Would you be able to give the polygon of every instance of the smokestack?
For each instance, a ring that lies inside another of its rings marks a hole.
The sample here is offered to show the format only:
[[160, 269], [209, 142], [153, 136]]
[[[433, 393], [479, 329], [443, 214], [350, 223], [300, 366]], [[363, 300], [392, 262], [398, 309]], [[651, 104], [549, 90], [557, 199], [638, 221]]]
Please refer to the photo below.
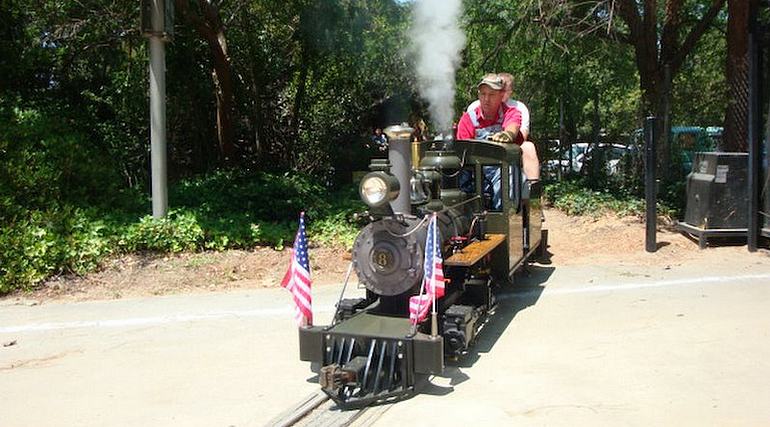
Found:
[[398, 197], [390, 203], [391, 207], [394, 212], [407, 214], [411, 213], [410, 193], [411, 165], [411, 136], [414, 130], [405, 124], [388, 126], [384, 131], [388, 138], [389, 152], [388, 157], [391, 164], [391, 172], [398, 180], [400, 187], [400, 191]]

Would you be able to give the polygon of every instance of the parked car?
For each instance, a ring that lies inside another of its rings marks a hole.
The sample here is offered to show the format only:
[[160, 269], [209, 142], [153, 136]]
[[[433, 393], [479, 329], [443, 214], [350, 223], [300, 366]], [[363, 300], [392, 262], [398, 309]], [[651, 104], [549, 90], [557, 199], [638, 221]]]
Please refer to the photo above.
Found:
[[604, 165], [605, 171], [607, 175], [616, 175], [619, 171], [619, 164], [624, 157], [630, 154], [632, 149], [627, 146], [621, 144], [605, 143], [590, 144], [583, 153], [579, 154], [575, 162], [579, 171], [584, 172], [583, 170], [590, 162], [597, 161]]
[[548, 142], [548, 148], [550, 152], [550, 157], [544, 164], [545, 173], [552, 176], [556, 176], [558, 170], [561, 169], [561, 173], [566, 175], [569, 171], [576, 172], [581, 172], [583, 156], [589, 145], [588, 143], [580, 142], [572, 143], [570, 147], [561, 147], [558, 140], [552, 140]]

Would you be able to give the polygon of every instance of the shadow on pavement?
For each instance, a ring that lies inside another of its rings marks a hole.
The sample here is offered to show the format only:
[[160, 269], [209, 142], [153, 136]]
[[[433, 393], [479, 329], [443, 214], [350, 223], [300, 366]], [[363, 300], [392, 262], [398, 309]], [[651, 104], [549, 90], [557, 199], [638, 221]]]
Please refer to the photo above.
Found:
[[[442, 374], [431, 376], [420, 376], [415, 383], [416, 393], [438, 396], [450, 394], [456, 385], [461, 384], [471, 378], [460, 369], [472, 366], [479, 359], [480, 353], [489, 353], [518, 312], [534, 305], [538, 300], [544, 288], [543, 284], [548, 280], [556, 268], [548, 265], [534, 264], [519, 272], [514, 279], [515, 285], [506, 285], [498, 288], [495, 293], [497, 304], [477, 335], [476, 340], [465, 355], [453, 360], [449, 359], [445, 361], [445, 368]], [[307, 383], [318, 383], [318, 375], [314, 375], [306, 379]], [[448, 380], [448, 385], [437, 384], [447, 382], [434, 380], [438, 378]]]
[[544, 288], [543, 284], [550, 278], [555, 268], [547, 265], [532, 265], [517, 277], [515, 286], [505, 286], [497, 291], [497, 306], [486, 322], [477, 336], [474, 344], [470, 348], [467, 354], [455, 360], [447, 360], [445, 369], [443, 373], [433, 378], [449, 379], [449, 386], [444, 386], [431, 382], [424, 383], [419, 391], [424, 394], [441, 396], [451, 393], [456, 385], [466, 381], [471, 378], [460, 369], [472, 366], [479, 358], [481, 354], [490, 352], [511, 322], [520, 311], [536, 304]]
[[521, 311], [537, 303], [544, 288], [543, 285], [548, 279], [556, 268], [550, 266], [532, 265], [524, 272], [518, 274], [522, 277], [515, 277], [516, 285], [503, 287], [497, 294], [497, 306], [479, 333], [474, 344], [466, 355], [459, 360], [457, 366], [462, 367], [468, 367], [474, 364], [478, 359], [480, 354], [490, 352], [500, 337], [514, 318]]

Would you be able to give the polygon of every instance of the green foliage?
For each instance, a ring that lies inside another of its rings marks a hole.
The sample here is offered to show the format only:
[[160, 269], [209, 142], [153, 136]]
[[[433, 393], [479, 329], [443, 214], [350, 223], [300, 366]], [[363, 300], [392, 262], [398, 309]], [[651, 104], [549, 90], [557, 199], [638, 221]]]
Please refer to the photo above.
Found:
[[130, 225], [120, 237], [118, 241], [118, 247], [125, 251], [147, 250], [161, 252], [178, 252], [195, 250], [202, 247], [204, 234], [195, 215], [188, 212], [170, 211], [167, 217], [157, 219], [150, 216], [142, 217], [138, 223]]
[[45, 209], [54, 201], [84, 206], [94, 203], [103, 198], [103, 194], [118, 191], [119, 178], [115, 172], [116, 167], [108, 154], [93, 144], [86, 135], [57, 119], [45, 110], [8, 108], [0, 114], [4, 118], [0, 122], [0, 152], [2, 156], [0, 163], [0, 195], [9, 203], [28, 208]]
[[338, 246], [349, 250], [352, 246], [357, 235], [360, 230], [360, 224], [354, 221], [354, 213], [363, 211], [365, 207], [360, 200], [357, 187], [349, 186], [331, 194], [331, 198], [335, 203], [322, 212], [320, 217], [315, 221], [311, 221], [309, 228], [309, 239], [314, 243], [329, 246]]
[[[171, 215], [159, 221], [147, 217], [149, 184], [147, 42], [137, 32], [138, 3], [109, 0], [0, 2], [0, 124], [0, 293], [32, 286], [52, 273], [89, 271], [109, 254], [128, 250], [165, 252], [269, 246], [280, 248], [292, 242], [298, 213], [306, 208], [311, 243], [349, 247], [358, 229], [351, 214], [361, 208], [354, 190], [331, 191], [329, 183], [350, 169], [356, 148], [370, 129], [405, 119], [409, 111], [395, 112], [396, 99], [420, 109], [406, 49], [411, 2], [342, 0], [337, 2], [287, 1], [215, 2], [226, 25], [224, 33], [234, 81], [233, 132], [237, 155], [225, 163], [217, 139], [217, 88], [212, 77], [212, 48], [182, 16], [176, 21], [174, 42], [167, 45], [168, 135]], [[598, 94], [598, 125], [613, 143], [640, 125], [641, 94], [633, 47], [589, 32], [576, 38], [574, 28], [562, 28], [541, 20], [543, 9], [538, 1], [465, 1], [466, 46], [457, 79], [456, 107], [458, 112], [475, 97], [475, 82], [487, 71], [507, 71], [516, 75], [515, 97], [528, 103], [532, 114], [533, 139], [539, 142], [559, 134], [560, 101], [564, 104], [564, 124], [569, 140], [587, 139], [595, 131], [593, 109]], [[724, 15], [720, 15], [677, 74], [673, 88], [672, 123], [715, 124], [723, 117]], [[600, 174], [578, 184], [564, 183], [549, 188], [554, 202], [575, 213], [607, 208], [638, 215], [638, 176], [620, 182]], [[682, 192], [675, 185], [662, 189], [661, 199], [677, 208]], [[592, 3], [567, 4], [578, 16], [592, 11]], [[598, 1], [597, 17], [612, 17]], [[689, 12], [699, 10], [700, 1], [687, 3]]]
[[[608, 213], [613, 213], [619, 216], [630, 216], [643, 217], [645, 213], [645, 204], [644, 199], [632, 196], [622, 191], [612, 191], [605, 189], [600, 191], [589, 189], [584, 180], [567, 180], [555, 183], [547, 184], [545, 188], [545, 197], [548, 203], [570, 215], [581, 215], [596, 216]], [[659, 202], [657, 212], [661, 215], [670, 215], [674, 212], [664, 204]]]
[[268, 246], [281, 250], [293, 240], [299, 212], [307, 207], [308, 236], [312, 244], [350, 248], [359, 228], [352, 220], [354, 212], [362, 210], [355, 188], [349, 187], [331, 193], [308, 176], [221, 171], [212, 174], [179, 182], [170, 191], [173, 209], [166, 217], [159, 219], [137, 213], [147, 210], [143, 195], [129, 191], [105, 195], [97, 207], [88, 209], [49, 202], [52, 207], [48, 209], [17, 205], [5, 195], [0, 200], [5, 212], [4, 225], [0, 230], [0, 295], [17, 289], [28, 290], [52, 274], [69, 273], [83, 274], [96, 268], [106, 256], [123, 252], [146, 251], [163, 253]]
[[725, 115], [725, 107], [724, 103], [728, 95], [727, 85], [724, 70], [726, 60], [726, 40], [724, 32], [726, 16], [718, 16], [714, 25], [707, 30], [692, 52], [687, 58], [682, 69], [673, 82], [672, 117], [672, 125], [722, 126]]
[[0, 294], [9, 292], [15, 289], [29, 289], [41, 280], [52, 274], [67, 272], [82, 274], [96, 268], [105, 255], [111, 254], [111, 246], [109, 240], [105, 235], [105, 228], [103, 223], [90, 217], [88, 212], [78, 208], [64, 207], [41, 211], [29, 211], [22, 214], [0, 229]]

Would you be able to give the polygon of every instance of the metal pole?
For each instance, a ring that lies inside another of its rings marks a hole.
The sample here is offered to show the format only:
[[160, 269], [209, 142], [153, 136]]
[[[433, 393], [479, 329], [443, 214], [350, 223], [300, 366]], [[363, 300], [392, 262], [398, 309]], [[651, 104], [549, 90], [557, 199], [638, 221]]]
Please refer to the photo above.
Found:
[[[671, 88], [672, 84], [670, 68], [670, 64], [664, 64], [664, 70], [663, 107], [662, 138], [657, 142], [663, 148], [662, 157], [661, 170], [662, 180], [665, 183], [670, 184], [672, 178], [677, 179], [681, 179], [681, 177], [673, 173], [674, 168], [672, 160], [672, 147], [673, 141], [671, 141]], [[656, 129], [656, 133], [661, 131]]]
[[558, 158], [557, 179], [561, 181], [563, 173], [568, 173], [571, 169], [572, 160], [571, 149], [568, 158], [568, 162], [569, 162], [567, 171], [562, 171], [562, 160], [564, 152], [564, 148], [567, 147], [567, 142], [565, 136], [566, 135], [564, 121], [564, 102], [563, 97], [560, 97], [559, 102], [559, 135]]
[[[764, 203], [760, 217], [760, 227], [762, 230], [762, 234], [767, 236], [766, 231], [770, 229], [770, 170], [763, 167], [764, 173], [764, 177], [760, 176], [762, 184], [761, 185], [761, 199]], [[764, 159], [760, 159], [763, 165], [770, 163], [770, 96], [765, 104], [768, 112], [766, 117], [765, 128], [764, 132], [765, 136], [764, 143], [764, 151], [765, 155]]]
[[657, 248], [656, 239], [656, 223], [657, 219], [656, 208], [656, 154], [655, 146], [657, 121], [657, 117], [646, 117], [644, 124], [645, 150], [645, 189], [646, 211], [646, 252], [655, 252]]
[[749, 86], [748, 137], [748, 200], [747, 248], [749, 252], [757, 252], [760, 229], [759, 216], [759, 200], [761, 167], [760, 162], [760, 142], [762, 113], [760, 101], [761, 91], [761, 37], [758, 30], [755, 6], [751, 5], [754, 13], [750, 13], [748, 45], [749, 67]]
[[[564, 123], [564, 100], [563, 95], [559, 100], [559, 144], [567, 149], [567, 160], [568, 164], [566, 173], [571, 175], [572, 171], [572, 161], [574, 160], [572, 157], [572, 143], [567, 142], [567, 129]], [[560, 164], [558, 169], [561, 169], [561, 164]], [[561, 157], [559, 161], [561, 163]]]
[[346, 274], [341, 292], [336, 305], [337, 310], [335, 310], [330, 324], [333, 325], [335, 324], [336, 314], [339, 309], [339, 305], [343, 298], [353, 267], [353, 261], [351, 260]]
[[[433, 243], [432, 248], [433, 250], [431, 254], [426, 253], [425, 257], [430, 256], [430, 260], [425, 262], [430, 262], [433, 267], [431, 269], [431, 282], [433, 286], [432, 299], [432, 303], [433, 305], [432, 310], [431, 333], [431, 337], [437, 337], [437, 311], [436, 270], [434, 257], [434, 253], [439, 251], [437, 244], [437, 236], [438, 230], [437, 223], [437, 213], [434, 212], [432, 220], [433, 224]], [[429, 229], [431, 225], [429, 222]]]
[[150, 56], [149, 72], [150, 76], [151, 164], [152, 206], [153, 218], [159, 218], [164, 217], [168, 210], [167, 171], [166, 129], [165, 78], [165, 46], [161, 36], [164, 28], [164, 4], [162, 0], [154, 0], [152, 8], [152, 25], [154, 32], [149, 38]]

